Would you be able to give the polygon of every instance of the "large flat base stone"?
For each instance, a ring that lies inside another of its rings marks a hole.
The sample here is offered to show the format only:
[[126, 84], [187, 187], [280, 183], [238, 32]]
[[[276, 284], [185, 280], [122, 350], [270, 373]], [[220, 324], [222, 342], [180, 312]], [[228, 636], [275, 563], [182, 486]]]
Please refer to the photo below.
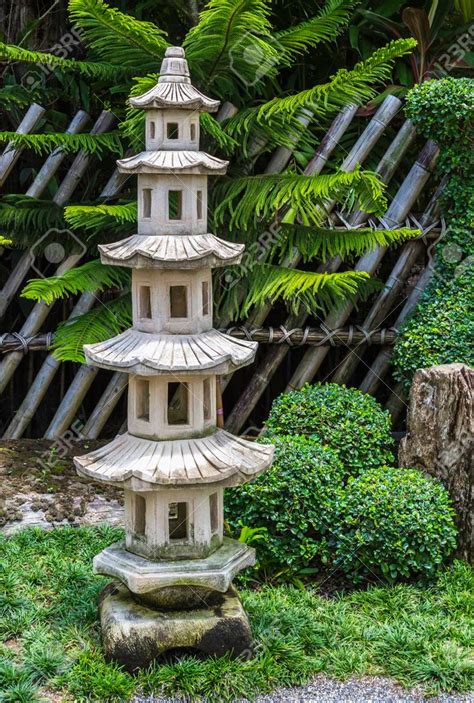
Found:
[[99, 606], [102, 632], [102, 640], [105, 657], [119, 663], [128, 671], [146, 667], [155, 659], [168, 652], [185, 651], [194, 651], [203, 655], [221, 656], [230, 652], [234, 657], [251, 654], [251, 632], [247, 616], [236, 591], [232, 586], [209, 606], [193, 610], [177, 611], [161, 611], [150, 608], [139, 602], [123, 584], [112, 583], [105, 587], [101, 593]]

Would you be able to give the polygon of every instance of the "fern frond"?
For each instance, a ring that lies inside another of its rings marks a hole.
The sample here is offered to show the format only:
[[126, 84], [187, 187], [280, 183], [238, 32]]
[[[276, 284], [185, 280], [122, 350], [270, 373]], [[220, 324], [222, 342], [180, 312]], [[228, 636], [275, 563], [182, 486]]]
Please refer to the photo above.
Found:
[[65, 207], [64, 212], [65, 220], [72, 229], [77, 229], [81, 228], [87, 231], [93, 231], [136, 222], [137, 218], [137, 205], [135, 201], [130, 203], [110, 205], [103, 204], [97, 205], [73, 205]]
[[316, 114], [336, 111], [348, 104], [360, 105], [375, 97], [377, 93], [377, 86], [385, 81], [390, 77], [394, 61], [398, 58], [412, 51], [417, 44], [415, 39], [410, 38], [396, 40], [377, 50], [367, 60], [357, 63], [352, 70], [340, 69], [331, 79], [328, 83], [318, 85], [292, 96], [281, 98], [276, 98], [258, 108], [258, 120], [265, 120], [280, 112], [287, 112], [294, 113], [303, 108], [309, 109]]
[[69, 270], [60, 276], [45, 278], [30, 279], [22, 291], [21, 297], [50, 304], [56, 300], [87, 291], [93, 292], [102, 290], [106, 288], [122, 288], [130, 282], [130, 274], [128, 269], [123, 269], [119, 267], [103, 265], [98, 259]]
[[297, 142], [301, 149], [314, 147], [315, 139], [311, 131], [307, 129], [306, 124], [297, 119], [297, 114], [283, 113], [275, 114], [264, 120], [259, 120], [259, 108], [247, 108], [240, 111], [223, 123], [223, 128], [228, 135], [239, 143], [244, 158], [249, 157], [249, 149], [259, 142], [263, 144], [265, 151], [270, 151], [280, 146], [293, 150]]
[[34, 199], [21, 194], [6, 194], [3, 198], [0, 204], [0, 226], [15, 235], [23, 231], [29, 231], [37, 238], [39, 233], [55, 228], [59, 229], [64, 227], [63, 209], [51, 201], [47, 200]]
[[272, 221], [280, 210], [290, 208], [292, 213], [286, 213], [284, 221], [289, 222], [298, 217], [303, 224], [321, 225], [325, 217], [323, 208], [325, 201], [334, 199], [340, 202], [350, 196], [357, 197], [363, 211], [382, 215], [386, 207], [383, 184], [375, 173], [358, 169], [350, 173], [344, 172], [312, 176], [300, 176], [293, 174], [249, 176], [227, 181], [216, 189], [216, 199], [217, 205], [214, 216], [218, 225], [223, 224], [225, 217], [229, 217], [231, 227], [245, 231], [258, 225], [259, 221], [266, 223]]
[[281, 235], [276, 245], [282, 257], [289, 255], [296, 249], [302, 257], [304, 262], [317, 258], [324, 261], [332, 257], [338, 256], [344, 259], [349, 256], [354, 255], [360, 256], [378, 246], [391, 246], [396, 245], [421, 234], [420, 230], [401, 228], [392, 230], [367, 228], [353, 229], [336, 229], [283, 224], [280, 231]]
[[103, 341], [118, 334], [132, 325], [131, 299], [129, 294], [124, 294], [118, 298], [106, 303], [99, 302], [98, 306], [84, 314], [68, 320], [59, 325], [54, 335], [52, 347], [54, 357], [61, 361], [71, 361], [84, 363], [85, 359], [82, 345]]
[[261, 306], [267, 303], [273, 303], [280, 297], [292, 312], [297, 312], [302, 308], [306, 309], [310, 314], [319, 311], [325, 312], [347, 299], [353, 298], [357, 295], [367, 295], [380, 285], [371, 280], [368, 273], [350, 271], [339, 273], [317, 273], [259, 263], [253, 270], [251, 286], [243, 307], [242, 314], [246, 315], [252, 306]]
[[[0, 42], [0, 61], [33, 63], [52, 68], [56, 67], [78, 73], [88, 78], [113, 82], [127, 74], [130, 70], [122, 66], [113, 66], [109, 63], [98, 62], [94, 61], [80, 61], [71, 59], [67, 59], [45, 52], [34, 51], [11, 45]], [[48, 75], [47, 71], [44, 75]]]
[[76, 25], [82, 30], [86, 43], [101, 60], [116, 65], [132, 69], [139, 73], [154, 70], [159, 66], [169, 43], [164, 32], [151, 22], [139, 20], [132, 16], [121, 12], [115, 8], [111, 7], [101, 0], [69, 0], [69, 15]]
[[233, 139], [209, 113], [204, 112], [200, 114], [200, 124], [201, 130], [214, 139], [217, 144], [220, 148], [227, 156], [231, 156], [237, 147], [238, 145], [237, 141]]
[[358, 0], [328, 0], [318, 15], [308, 20], [280, 32], [276, 33], [276, 41], [284, 48], [285, 58], [285, 63], [289, 62], [293, 57], [322, 42], [334, 40], [342, 30], [346, 27], [354, 8], [358, 4]]
[[270, 12], [269, 3], [262, 0], [211, 0], [200, 15], [198, 24], [189, 31], [183, 43], [192, 73], [206, 89], [212, 88], [219, 96], [236, 96], [236, 80], [246, 89], [261, 85], [262, 79], [274, 77], [281, 58], [277, 43], [273, 39], [273, 30], [268, 18]]
[[87, 153], [101, 155], [105, 152], [123, 153], [123, 146], [121, 142], [119, 132], [112, 132], [101, 134], [81, 134], [59, 133], [31, 134], [22, 134], [15, 132], [0, 132], [0, 142], [10, 142], [16, 147], [23, 147], [32, 149], [35, 153], [40, 154], [50, 153], [59, 147], [63, 151], [67, 153], [73, 153], [83, 150]]
[[30, 106], [33, 100], [39, 100], [39, 90], [30, 90], [19, 84], [12, 84], [10, 85], [6, 85], [0, 89], [0, 103], [3, 110], [9, 111], [14, 108]]

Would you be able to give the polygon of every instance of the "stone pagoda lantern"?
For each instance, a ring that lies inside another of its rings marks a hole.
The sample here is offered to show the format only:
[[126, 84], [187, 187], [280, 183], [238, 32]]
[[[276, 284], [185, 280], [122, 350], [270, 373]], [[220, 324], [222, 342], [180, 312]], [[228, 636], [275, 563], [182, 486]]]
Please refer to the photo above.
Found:
[[125, 488], [125, 540], [104, 550], [94, 558], [94, 571], [115, 579], [101, 594], [101, 623], [105, 654], [129, 668], [144, 666], [165, 651], [191, 648], [207, 654], [240, 653], [250, 647], [250, 629], [231, 579], [242, 569], [256, 560], [253, 548], [223, 536], [223, 488], [247, 482], [271, 465], [273, 447], [245, 441], [216, 427], [216, 384], [218, 375], [228, 374], [254, 361], [257, 343], [235, 339], [212, 328], [212, 268], [239, 263], [244, 245], [227, 242], [207, 232], [207, 176], [224, 174], [228, 163], [199, 150], [200, 129], [199, 112], [216, 112], [219, 103], [206, 97], [192, 86], [183, 49], [168, 47], [156, 87], [129, 102], [146, 113], [146, 151], [118, 162], [120, 172], [138, 175], [138, 233], [124, 240], [99, 247], [103, 264], [132, 267], [133, 328], [107, 341], [85, 346], [86, 362], [102, 368], [129, 373], [128, 431], [98, 450], [74, 460], [79, 474], [95, 481]]

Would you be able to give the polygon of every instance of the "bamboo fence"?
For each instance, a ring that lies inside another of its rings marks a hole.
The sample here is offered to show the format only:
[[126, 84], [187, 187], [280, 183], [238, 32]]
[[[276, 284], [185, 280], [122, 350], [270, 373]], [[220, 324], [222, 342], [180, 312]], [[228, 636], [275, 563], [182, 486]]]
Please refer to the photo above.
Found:
[[[281, 391], [300, 387], [308, 381], [327, 380], [353, 386], [377, 396], [397, 419], [405, 408], [401, 386], [390, 381], [390, 358], [399, 328], [418, 301], [432, 274], [427, 251], [433, 239], [439, 237], [442, 225], [436, 204], [443, 184], [437, 184], [432, 175], [438, 156], [438, 147], [430, 141], [419, 150], [412, 122], [400, 119], [401, 100], [389, 95], [370, 119], [358, 117], [356, 107], [348, 105], [335, 118], [305, 169], [305, 175], [319, 174], [341, 154], [347, 133], [359, 134], [338, 165], [347, 173], [380, 155], [374, 169], [389, 188], [401, 170], [407, 174], [393, 190], [386, 213], [378, 222], [362, 211], [338, 212], [335, 202], [327, 203], [324, 211], [334, 228], [355, 227], [369, 223], [382, 229], [408, 225], [422, 229], [422, 237], [407, 242], [393, 254], [381, 246], [359, 258], [352, 268], [381, 276], [385, 284], [379, 294], [356, 309], [353, 300], [333, 310], [323, 319], [303, 313], [281, 316], [278, 307], [265, 306], [241, 326], [230, 327], [230, 319], [223, 317], [217, 323], [235, 337], [256, 339], [261, 345], [256, 365], [232, 377], [222, 379], [221, 388], [227, 413], [225, 427], [236, 434], [256, 422], [261, 425], [272, 399]], [[3, 439], [17, 439], [29, 433], [36, 417], [42, 418], [40, 435], [51, 440], [63, 436], [79, 417], [82, 435], [93, 440], [122, 426], [125, 415], [124, 397], [128, 376], [56, 360], [48, 350], [52, 338], [47, 324], [52, 310], [63, 319], [91, 309], [99, 299], [89, 292], [77, 298], [73, 309], [61, 315], [58, 305], [35, 304], [17, 331], [4, 328], [6, 318], [35, 260], [30, 251], [23, 253], [0, 290], [0, 316], [4, 321], [0, 333], [0, 393], [14, 402], [1, 429]], [[52, 199], [58, 205], [64, 206], [87, 182], [94, 157], [79, 151], [62, 178]], [[58, 147], [48, 156], [25, 192], [29, 197], [40, 198], [60, 170], [64, 171], [65, 153]], [[22, 151], [8, 144], [0, 158], [0, 187], [5, 184], [22, 158]], [[272, 154], [264, 172], [276, 174], [284, 170], [292, 156], [292, 148], [280, 147]], [[106, 200], [118, 197], [127, 179], [112, 168], [109, 179], [98, 196]], [[28, 109], [16, 132], [33, 133], [44, 113], [44, 108], [35, 104]], [[112, 127], [115, 117], [104, 110], [97, 118], [90, 133], [104, 133]], [[72, 119], [67, 129], [68, 133], [81, 133], [91, 118], [81, 109]], [[82, 256], [74, 253], [59, 265], [56, 275], [79, 264]], [[335, 257], [317, 270], [335, 272], [343, 263]], [[217, 117], [221, 120], [236, 113], [234, 105], [224, 103]], [[25, 369], [28, 381], [21, 399], [14, 398], [13, 385], [24, 387]], [[256, 160], [264, 145], [256, 139], [249, 149]], [[284, 263], [297, 268], [301, 259], [296, 253]], [[312, 116], [303, 113], [301, 123], [307, 125]], [[383, 136], [386, 147], [383, 153], [377, 148]], [[51, 404], [51, 391], [58, 402]]]

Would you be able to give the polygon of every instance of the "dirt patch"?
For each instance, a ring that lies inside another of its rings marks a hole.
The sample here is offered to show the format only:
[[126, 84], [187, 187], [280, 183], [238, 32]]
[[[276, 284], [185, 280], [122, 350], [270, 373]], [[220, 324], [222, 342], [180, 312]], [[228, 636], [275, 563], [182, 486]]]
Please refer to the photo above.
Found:
[[107, 523], [112, 524], [123, 524], [123, 491], [114, 487], [98, 485], [78, 476], [71, 457], [86, 453], [104, 444], [98, 441], [76, 441], [69, 446], [52, 441], [23, 439], [21, 440], [0, 442], [0, 529], [7, 533], [24, 526], [50, 527], [67, 524], [74, 525]]

